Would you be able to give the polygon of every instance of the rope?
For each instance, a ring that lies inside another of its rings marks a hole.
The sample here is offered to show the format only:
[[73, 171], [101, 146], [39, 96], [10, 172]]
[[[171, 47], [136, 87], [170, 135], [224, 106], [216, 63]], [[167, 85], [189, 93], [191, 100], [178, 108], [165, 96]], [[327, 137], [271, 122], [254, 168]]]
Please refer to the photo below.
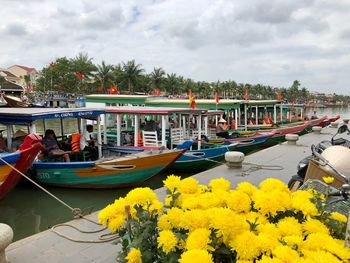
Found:
[[[72, 225], [65, 223], [61, 223], [63, 224], [58, 224], [52, 227], [51, 230], [56, 234], [59, 236], [71, 241], [75, 242], [86, 243], [98, 243], [109, 242], [119, 237], [116, 234], [110, 233], [100, 235], [99, 240], [80, 240], [74, 239], [58, 232], [55, 229], [58, 227], [64, 226], [72, 228], [82, 233], [97, 233], [106, 230], [106, 228], [90, 231], [82, 230]], [[25, 178], [54, 199], [69, 209], [72, 213], [74, 217], [74, 219], [83, 219], [88, 221], [97, 225], [102, 225], [94, 221], [83, 216], [82, 211], [80, 208], [74, 208], [69, 205], [65, 202], [51, 193], [43, 187], [41, 186], [29, 177], [20, 171], [1, 157], [0, 156], [0, 161], [4, 163]], [[107, 236], [112, 236], [108, 238], [104, 237]]]

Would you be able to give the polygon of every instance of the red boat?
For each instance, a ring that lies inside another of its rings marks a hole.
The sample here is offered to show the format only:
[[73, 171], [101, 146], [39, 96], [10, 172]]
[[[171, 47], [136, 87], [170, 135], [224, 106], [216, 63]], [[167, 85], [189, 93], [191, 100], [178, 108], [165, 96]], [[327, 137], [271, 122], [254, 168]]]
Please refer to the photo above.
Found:
[[335, 117], [331, 118], [327, 118], [322, 121], [319, 125], [319, 126], [324, 127], [328, 125], [333, 122], [337, 121], [340, 117], [340, 115], [336, 115]]
[[[44, 149], [41, 143], [41, 137], [36, 134], [31, 134], [26, 136], [23, 143], [20, 147], [16, 152], [20, 154], [20, 156], [17, 160], [14, 166], [17, 170], [25, 174], [28, 170], [31, 165], [39, 152]], [[11, 172], [5, 177], [3, 181], [0, 185], [0, 199], [3, 199], [18, 183], [22, 179], [22, 175], [13, 169], [11, 169]]]

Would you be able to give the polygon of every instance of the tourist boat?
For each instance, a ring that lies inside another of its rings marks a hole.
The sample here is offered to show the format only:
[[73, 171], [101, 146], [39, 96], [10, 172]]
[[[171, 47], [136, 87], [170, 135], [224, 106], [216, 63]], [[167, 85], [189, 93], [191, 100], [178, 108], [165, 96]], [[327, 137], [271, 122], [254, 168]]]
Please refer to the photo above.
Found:
[[[41, 144], [41, 137], [35, 134], [31, 134], [26, 136], [23, 143], [17, 151], [13, 153], [1, 153], [0, 156], [0, 199], [3, 199], [18, 183], [21, 179], [22, 175], [18, 172], [19, 171], [25, 174], [32, 164], [37, 155], [43, 148]], [[17, 169], [17, 171], [11, 168], [8, 164], [9, 164]]]
[[118, 157], [103, 158], [97, 161], [73, 162], [35, 162], [33, 166], [36, 172], [36, 179], [39, 183], [56, 186], [76, 188], [113, 188], [133, 186], [139, 184], [156, 175], [165, 169], [175, 161], [182, 154], [183, 150], [175, 150], [153, 151], [145, 151], [134, 154]]
[[[147, 151], [138, 154], [122, 157], [118, 156], [114, 153], [104, 159], [102, 155], [107, 156], [109, 151], [102, 152], [101, 120], [101, 116], [105, 113], [104, 109], [78, 108], [29, 108], [25, 109], [21, 108], [11, 108], [11, 110], [0, 108], [0, 123], [8, 123], [8, 130], [12, 129], [11, 125], [23, 125], [28, 126], [31, 132], [36, 132], [36, 122], [43, 121], [44, 129], [49, 128], [45, 120], [52, 119], [60, 120], [61, 128], [61, 136], [64, 135], [63, 119], [70, 118], [77, 119], [77, 129], [80, 133], [84, 126], [83, 123], [87, 119], [97, 122], [98, 133], [97, 138], [99, 157], [98, 161], [93, 161], [83, 160], [84, 156], [80, 156], [76, 161], [70, 162], [38, 161], [33, 163], [33, 172], [38, 182], [53, 185], [69, 187], [85, 187], [89, 188], [120, 187], [127, 186], [139, 183], [157, 174], [167, 167], [179, 157], [183, 151], [182, 149], [152, 151]], [[11, 145], [11, 141], [8, 141], [8, 145]]]
[[[209, 137], [208, 120], [209, 116], [216, 117], [213, 115], [222, 115], [223, 111], [209, 111], [205, 109], [173, 108], [149, 107], [107, 107], [105, 113], [116, 114], [117, 126], [117, 145], [111, 147], [112, 151], [131, 152], [157, 149], [160, 145], [164, 147], [168, 146], [172, 148], [174, 143], [178, 145], [187, 140], [191, 141], [187, 148], [190, 148], [172, 164], [169, 169], [173, 171], [190, 172], [199, 172], [210, 168], [216, 165], [220, 162], [224, 160], [224, 156], [227, 151], [237, 150], [248, 153], [254, 150], [260, 142], [250, 141], [230, 143], [231, 142], [219, 143], [207, 143], [201, 140], [198, 135]], [[137, 123], [142, 116], [151, 115], [155, 118], [160, 116], [161, 120], [161, 131], [162, 137], [159, 143], [155, 135], [154, 144], [148, 143], [142, 139], [140, 141], [135, 137], [139, 130], [137, 126], [134, 126], [134, 145], [125, 146], [121, 145], [121, 115], [126, 113], [133, 116], [130, 117]], [[171, 129], [167, 141], [165, 125], [170, 116], [178, 120], [179, 128]], [[188, 129], [189, 117], [194, 118], [198, 128], [191, 128], [192, 138], [190, 134], [184, 135]]]

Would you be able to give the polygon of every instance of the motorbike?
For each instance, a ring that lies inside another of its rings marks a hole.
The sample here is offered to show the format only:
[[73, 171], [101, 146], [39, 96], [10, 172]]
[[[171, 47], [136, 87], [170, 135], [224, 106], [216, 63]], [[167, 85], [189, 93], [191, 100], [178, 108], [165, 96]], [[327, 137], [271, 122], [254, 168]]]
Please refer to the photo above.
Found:
[[312, 159], [314, 159], [316, 155], [321, 155], [322, 152], [329, 147], [332, 146], [338, 145], [350, 148], [350, 141], [346, 139], [342, 138], [337, 138], [335, 137], [346, 132], [349, 136], [350, 135], [350, 131], [347, 125], [344, 124], [339, 127], [336, 133], [332, 136], [331, 140], [326, 140], [322, 141], [318, 144], [316, 146], [312, 145], [312, 155], [308, 156], [300, 161], [297, 166], [297, 174], [292, 176], [288, 183], [288, 186], [291, 190], [295, 184], [296, 183], [298, 183], [300, 187], [304, 182], [305, 177], [308, 169], [309, 163]]

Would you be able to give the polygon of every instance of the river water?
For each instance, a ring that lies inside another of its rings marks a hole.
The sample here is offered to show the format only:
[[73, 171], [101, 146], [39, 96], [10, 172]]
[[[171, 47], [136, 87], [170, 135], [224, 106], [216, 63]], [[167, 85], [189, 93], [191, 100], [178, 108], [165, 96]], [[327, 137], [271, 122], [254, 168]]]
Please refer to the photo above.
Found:
[[[72, 219], [72, 214], [68, 209], [42, 191], [27, 182], [23, 182], [14, 189], [4, 200], [0, 201], [0, 222], [8, 224], [14, 229], [15, 241], [47, 229], [56, 224], [68, 221]], [[119, 189], [70, 189], [66, 188], [46, 187], [50, 192], [62, 199], [71, 206], [93, 211], [99, 210], [119, 197], [125, 195], [131, 188]], [[338, 108], [320, 108], [316, 109], [317, 115], [321, 116], [326, 115], [330, 117], [340, 114], [343, 119], [350, 119], [350, 108], [346, 107]], [[162, 182], [170, 172], [166, 172], [153, 178], [142, 184], [141, 186], [147, 186], [155, 189], [162, 186]], [[66, 128], [73, 129], [77, 124], [71, 121], [65, 120], [64, 125]], [[61, 134], [59, 128], [52, 123], [48, 122], [46, 128], [53, 128], [57, 134]], [[39, 125], [38, 132], [43, 132], [43, 128]], [[191, 174], [180, 175], [184, 177]], [[313, 112], [314, 108], [309, 110]]]

